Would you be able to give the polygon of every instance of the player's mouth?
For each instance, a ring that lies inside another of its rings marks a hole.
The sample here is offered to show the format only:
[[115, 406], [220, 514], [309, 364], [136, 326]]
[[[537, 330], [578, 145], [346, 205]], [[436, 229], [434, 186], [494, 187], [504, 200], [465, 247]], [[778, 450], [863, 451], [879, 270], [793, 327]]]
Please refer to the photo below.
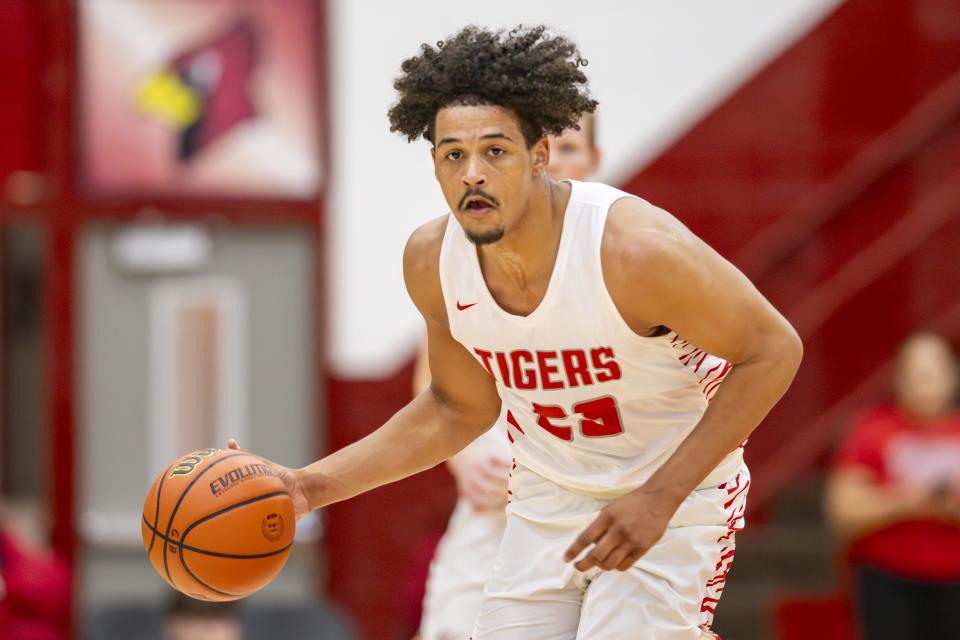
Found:
[[475, 196], [468, 199], [463, 206], [462, 210], [469, 215], [477, 217], [484, 217], [490, 214], [495, 210], [495, 206], [488, 200], [482, 197]]

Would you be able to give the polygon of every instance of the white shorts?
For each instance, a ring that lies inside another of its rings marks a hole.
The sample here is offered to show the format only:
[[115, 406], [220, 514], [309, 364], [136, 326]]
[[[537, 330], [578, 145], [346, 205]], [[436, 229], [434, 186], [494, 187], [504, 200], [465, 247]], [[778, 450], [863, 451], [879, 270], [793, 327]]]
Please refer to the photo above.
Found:
[[477, 511], [462, 497], [457, 504], [431, 563], [427, 582], [420, 628], [420, 640], [465, 640], [471, 634], [484, 594], [484, 586], [491, 572], [506, 523], [506, 512], [502, 509]]
[[726, 483], [696, 490], [682, 503], [661, 540], [625, 572], [594, 569], [584, 573], [563, 561], [563, 553], [579, 533], [591, 523], [608, 501], [571, 492], [521, 466], [513, 471], [506, 529], [472, 636], [474, 640], [688, 640], [714, 637], [708, 630], [733, 559], [735, 531], [743, 528], [749, 473], [745, 465]]

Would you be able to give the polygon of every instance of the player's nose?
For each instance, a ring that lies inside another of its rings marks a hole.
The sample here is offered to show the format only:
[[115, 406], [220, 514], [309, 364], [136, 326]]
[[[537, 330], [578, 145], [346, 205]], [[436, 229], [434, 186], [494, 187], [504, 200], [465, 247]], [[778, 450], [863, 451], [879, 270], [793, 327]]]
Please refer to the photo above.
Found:
[[486, 184], [486, 176], [480, 163], [475, 160], [471, 159], [468, 161], [461, 179], [464, 185], [468, 187], [478, 187]]

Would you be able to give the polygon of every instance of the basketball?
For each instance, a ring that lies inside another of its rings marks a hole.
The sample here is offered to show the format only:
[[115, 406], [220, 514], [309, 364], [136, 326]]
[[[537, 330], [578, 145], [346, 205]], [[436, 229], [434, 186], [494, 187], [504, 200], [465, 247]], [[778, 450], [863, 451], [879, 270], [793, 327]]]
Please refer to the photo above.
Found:
[[282, 569], [289, 555], [295, 530], [295, 517], [293, 504], [282, 482], [264, 460], [248, 453], [234, 450], [204, 449], [184, 456], [165, 469], [154, 482], [145, 500], [141, 526], [144, 547], [154, 568], [170, 586], [193, 598], [212, 601], [235, 600], [249, 595], [267, 585]]

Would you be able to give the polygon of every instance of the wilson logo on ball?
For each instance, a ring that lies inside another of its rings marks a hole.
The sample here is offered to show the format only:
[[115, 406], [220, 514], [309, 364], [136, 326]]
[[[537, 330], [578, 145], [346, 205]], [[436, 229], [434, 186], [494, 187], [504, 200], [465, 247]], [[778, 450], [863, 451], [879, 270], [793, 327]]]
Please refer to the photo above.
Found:
[[202, 461], [203, 459], [211, 456], [217, 453], [218, 449], [211, 448], [193, 452], [178, 461], [176, 466], [169, 476], [171, 478], [178, 476], [190, 475]]

